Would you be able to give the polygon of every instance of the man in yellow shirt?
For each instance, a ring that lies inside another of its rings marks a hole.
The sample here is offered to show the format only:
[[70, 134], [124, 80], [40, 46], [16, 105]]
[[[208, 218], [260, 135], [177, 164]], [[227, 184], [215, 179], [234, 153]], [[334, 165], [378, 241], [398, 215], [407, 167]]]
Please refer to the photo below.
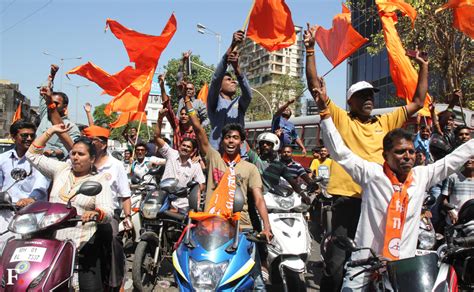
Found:
[[319, 158], [317, 159], [313, 159], [313, 160], [310, 166], [310, 169], [315, 176], [318, 177], [322, 177], [326, 179], [329, 179], [330, 175], [330, 171], [332, 163], [332, 159], [328, 158], [329, 154], [327, 149], [323, 146], [322, 146], [319, 151]]
[[[385, 134], [394, 129], [402, 127], [406, 120], [423, 107], [428, 87], [428, 62], [419, 56], [418, 51], [415, 58], [420, 68], [417, 87], [411, 103], [398, 108], [391, 113], [378, 116], [371, 116], [374, 105], [374, 94], [379, 91], [368, 82], [362, 81], [353, 84], [347, 92], [347, 102], [350, 108], [350, 112], [343, 110], [327, 97], [324, 80], [317, 75], [314, 53], [314, 35], [317, 27], [309, 27], [305, 32], [306, 62], [306, 74], [308, 86], [313, 97], [321, 95], [321, 102], [325, 102], [328, 110], [334, 122], [346, 145], [356, 154], [366, 160], [383, 164], [384, 160], [382, 156], [383, 148], [382, 142]], [[342, 195], [346, 198], [343, 203], [337, 205], [333, 213], [332, 223], [333, 233], [337, 235], [347, 236], [354, 238], [359, 219], [361, 202], [360, 197], [363, 190], [358, 186], [339, 164], [333, 163], [331, 169], [331, 179], [328, 186], [327, 191], [336, 198]], [[343, 266], [350, 254], [329, 243], [325, 257], [325, 270], [320, 284], [321, 291], [340, 291], [343, 277]]]

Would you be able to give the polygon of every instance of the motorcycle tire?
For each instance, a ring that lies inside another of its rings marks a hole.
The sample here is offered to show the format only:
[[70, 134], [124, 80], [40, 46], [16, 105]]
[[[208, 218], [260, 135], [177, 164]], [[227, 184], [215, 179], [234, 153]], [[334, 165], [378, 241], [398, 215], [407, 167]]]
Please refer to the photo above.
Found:
[[298, 272], [297, 272], [287, 269], [284, 270], [286, 281], [287, 286], [285, 291], [298, 292], [302, 291], [300, 292], [306, 291], [306, 284], [304, 276], [304, 273]]
[[140, 241], [136, 247], [132, 267], [132, 276], [133, 284], [134, 288], [138, 291], [153, 291], [157, 278], [156, 270], [154, 267], [153, 263], [154, 247], [146, 241]]

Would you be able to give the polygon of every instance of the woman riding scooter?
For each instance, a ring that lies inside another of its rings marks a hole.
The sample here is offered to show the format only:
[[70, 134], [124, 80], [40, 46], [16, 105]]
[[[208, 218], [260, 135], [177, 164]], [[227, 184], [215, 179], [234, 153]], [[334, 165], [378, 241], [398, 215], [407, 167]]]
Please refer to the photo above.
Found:
[[80, 194], [73, 199], [72, 206], [76, 208], [78, 213], [81, 217], [83, 224], [57, 231], [56, 238], [60, 240], [67, 239], [73, 240], [78, 251], [79, 275], [79, 283], [80, 291], [103, 291], [100, 267], [102, 255], [99, 242], [95, 240], [96, 224], [89, 221], [105, 222], [109, 221], [113, 214], [113, 206], [109, 186], [105, 177], [96, 173], [94, 165], [95, 155], [95, 149], [88, 138], [81, 137], [75, 141], [70, 152], [70, 162], [62, 162], [42, 155], [46, 143], [52, 135], [67, 132], [70, 128], [62, 124], [52, 126], [32, 143], [26, 155], [31, 164], [43, 174], [53, 180], [53, 184], [48, 201], [66, 204], [71, 197], [77, 192], [81, 184], [87, 181], [94, 181], [103, 184], [102, 190], [96, 197], [90, 197]]

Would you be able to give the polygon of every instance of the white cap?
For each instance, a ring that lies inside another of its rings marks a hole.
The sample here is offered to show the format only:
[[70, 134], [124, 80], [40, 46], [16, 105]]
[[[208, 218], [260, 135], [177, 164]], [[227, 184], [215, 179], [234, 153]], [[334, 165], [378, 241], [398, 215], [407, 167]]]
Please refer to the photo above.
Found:
[[352, 95], [357, 92], [363, 90], [367, 89], [371, 89], [375, 92], [379, 92], [380, 90], [376, 88], [375, 88], [369, 83], [365, 81], [361, 81], [354, 84], [348, 89], [346, 97], [347, 97], [347, 101], [349, 101]]

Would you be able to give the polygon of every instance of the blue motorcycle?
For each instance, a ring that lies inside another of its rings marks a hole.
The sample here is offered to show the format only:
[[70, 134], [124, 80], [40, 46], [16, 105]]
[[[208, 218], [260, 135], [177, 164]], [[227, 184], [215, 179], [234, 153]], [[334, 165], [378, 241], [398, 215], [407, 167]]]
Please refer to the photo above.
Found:
[[[220, 217], [208, 217], [193, 224], [190, 218], [182, 241], [173, 253], [172, 259], [175, 272], [175, 278], [180, 291], [241, 291], [254, 289], [254, 280], [260, 272], [260, 266], [257, 262], [255, 241], [260, 240], [249, 233], [239, 233], [239, 221], [227, 220]], [[233, 212], [239, 212], [243, 209], [244, 198], [241, 192], [237, 191], [235, 196]], [[192, 210], [198, 210], [198, 199], [189, 196], [189, 204]]]

